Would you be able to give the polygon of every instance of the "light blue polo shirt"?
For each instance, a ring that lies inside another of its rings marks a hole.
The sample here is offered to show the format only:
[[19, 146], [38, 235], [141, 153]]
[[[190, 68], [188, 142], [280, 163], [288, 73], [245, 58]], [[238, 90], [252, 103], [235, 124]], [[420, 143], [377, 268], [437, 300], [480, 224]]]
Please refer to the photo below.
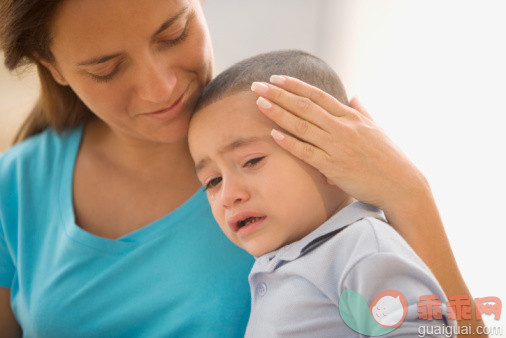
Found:
[[158, 220], [116, 240], [99, 237], [85, 231], [76, 225], [72, 201], [72, 180], [75, 162], [82, 134], [82, 127], [61, 134], [49, 129], [13, 147], [0, 157], [0, 287], [10, 288], [12, 309], [26, 337], [241, 337], [244, 333], [250, 309], [250, 301], [247, 277], [254, 260], [227, 239], [214, 220], [204, 191], [200, 189], [180, 207]]
[[418, 308], [417, 303], [423, 295], [439, 294], [443, 304], [447, 302], [446, 296], [435, 278], [428, 268], [403, 239], [386, 223], [382, 214], [377, 208], [360, 202], [355, 202], [344, 208], [315, 230], [302, 239], [258, 258], [255, 263], [249, 276], [252, 308], [245, 337], [363, 337], [348, 327], [341, 317], [339, 310], [339, 298], [344, 289], [351, 289], [363, 296], [368, 305], [384, 290], [396, 290], [406, 297], [408, 309], [407, 314], [401, 326], [383, 337], [416, 337], [420, 326], [439, 326], [448, 324], [453, 325], [445, 316], [440, 320], [427, 321], [418, 319]]

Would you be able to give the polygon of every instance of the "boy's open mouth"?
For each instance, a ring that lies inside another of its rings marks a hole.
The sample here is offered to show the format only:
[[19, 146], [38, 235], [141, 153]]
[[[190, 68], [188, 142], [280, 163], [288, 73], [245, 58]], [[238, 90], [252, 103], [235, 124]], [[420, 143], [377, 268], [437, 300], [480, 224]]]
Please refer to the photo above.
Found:
[[264, 220], [266, 216], [260, 213], [252, 211], [243, 211], [235, 214], [228, 218], [227, 222], [230, 228], [235, 232], [236, 232], [245, 227], [251, 224]]
[[238, 222], [237, 224], [238, 228], [239, 229], [249, 224], [265, 218], [265, 216], [263, 217], [249, 217], [243, 220]]

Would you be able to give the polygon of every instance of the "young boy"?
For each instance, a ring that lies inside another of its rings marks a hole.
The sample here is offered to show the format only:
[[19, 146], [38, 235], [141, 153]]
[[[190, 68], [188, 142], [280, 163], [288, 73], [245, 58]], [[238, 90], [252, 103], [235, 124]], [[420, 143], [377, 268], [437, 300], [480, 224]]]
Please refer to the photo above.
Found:
[[249, 277], [251, 289], [252, 307], [246, 335], [252, 337], [308, 337], [354, 337], [363, 334], [371, 336], [390, 333], [396, 336], [417, 336], [421, 326], [443, 326], [448, 324], [444, 309], [440, 318], [429, 321], [418, 319], [418, 303], [421, 296], [437, 295], [444, 306], [447, 299], [431, 272], [399, 235], [387, 224], [380, 210], [354, 200], [335, 185], [330, 184], [319, 171], [286, 152], [275, 143], [270, 134], [272, 128], [281, 129], [257, 110], [255, 94], [249, 90], [253, 81], [267, 81], [272, 74], [283, 74], [295, 77], [322, 89], [346, 104], [346, 95], [340, 80], [331, 68], [319, 59], [305, 52], [289, 50], [262, 54], [238, 63], [222, 73], [206, 87], [190, 123], [189, 144], [198, 177], [205, 188], [213, 214], [224, 233], [233, 242], [257, 258]]

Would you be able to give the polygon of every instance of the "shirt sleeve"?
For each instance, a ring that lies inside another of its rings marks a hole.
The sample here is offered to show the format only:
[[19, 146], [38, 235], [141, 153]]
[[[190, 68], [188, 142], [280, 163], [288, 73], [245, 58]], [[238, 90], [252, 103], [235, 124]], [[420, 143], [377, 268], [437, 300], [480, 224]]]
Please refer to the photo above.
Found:
[[[446, 308], [447, 298], [439, 284], [428, 268], [405, 242], [401, 242], [395, 237], [400, 235], [387, 233], [387, 237], [394, 235], [393, 241], [388, 238], [385, 246], [389, 248], [370, 254], [356, 262], [346, 273], [343, 280], [341, 295], [345, 289], [353, 290], [363, 297], [369, 306], [376, 305], [396, 308], [400, 302], [407, 311], [402, 324], [392, 331], [381, 337], [399, 337], [418, 336], [422, 332], [441, 332], [441, 335], [435, 334], [428, 334], [424, 336], [449, 337], [447, 333], [455, 323], [446, 317]], [[424, 314], [424, 309], [428, 310], [431, 315], [435, 314], [432, 319], [419, 319], [419, 303], [424, 296], [430, 296], [435, 305], [428, 308], [423, 308], [421, 313]], [[380, 246], [385, 243], [385, 236], [378, 240]], [[391, 320], [396, 321], [395, 314]], [[397, 299], [398, 293], [403, 294]], [[400, 301], [405, 297], [405, 303]], [[383, 298], [382, 304], [378, 301]], [[375, 310], [371, 308], [370, 314]], [[388, 320], [384, 316], [382, 320]]]

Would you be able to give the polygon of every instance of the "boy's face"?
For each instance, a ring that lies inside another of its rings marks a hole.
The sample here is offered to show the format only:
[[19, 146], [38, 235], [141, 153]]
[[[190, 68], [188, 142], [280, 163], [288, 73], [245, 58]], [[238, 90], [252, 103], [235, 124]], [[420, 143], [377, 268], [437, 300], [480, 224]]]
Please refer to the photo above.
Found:
[[258, 111], [255, 101], [257, 97], [253, 92], [240, 92], [219, 100], [196, 113], [190, 122], [189, 141], [190, 151], [195, 162], [198, 178], [207, 190], [207, 196], [214, 216], [227, 237], [233, 242], [255, 256], [263, 255], [302, 238], [328, 219], [346, 199], [346, 195], [338, 188], [327, 183], [325, 177], [317, 170], [291, 155], [277, 145], [270, 135], [271, 128], [280, 128]]

